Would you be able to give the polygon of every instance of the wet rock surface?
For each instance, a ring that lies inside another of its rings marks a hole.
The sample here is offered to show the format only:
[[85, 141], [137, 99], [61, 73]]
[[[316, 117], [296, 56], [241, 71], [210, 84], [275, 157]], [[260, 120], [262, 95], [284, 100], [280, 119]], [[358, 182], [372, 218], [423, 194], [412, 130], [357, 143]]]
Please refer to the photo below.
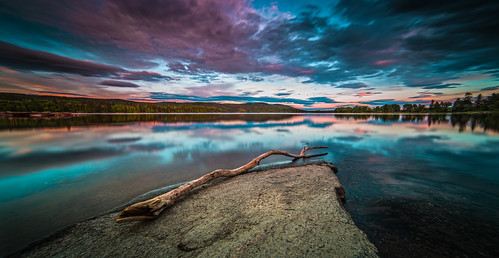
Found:
[[156, 220], [139, 222], [115, 223], [118, 212], [109, 213], [71, 226], [43, 240], [16, 254], [15, 256], [41, 257], [54, 256], [131, 256], [152, 257], [163, 256], [270, 257], [318, 257], [377, 257], [376, 249], [363, 232], [356, 227], [350, 216], [343, 208], [344, 190], [330, 167], [325, 164], [315, 164], [296, 167], [263, 170], [245, 174], [208, 184], [196, 189], [165, 211]]

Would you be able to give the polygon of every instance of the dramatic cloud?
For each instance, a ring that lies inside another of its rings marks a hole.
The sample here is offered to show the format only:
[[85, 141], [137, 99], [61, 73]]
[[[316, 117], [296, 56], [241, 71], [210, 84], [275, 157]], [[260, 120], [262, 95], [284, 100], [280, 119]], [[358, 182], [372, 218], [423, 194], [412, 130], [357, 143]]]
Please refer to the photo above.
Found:
[[118, 81], [111, 80], [108, 80], [100, 82], [100, 85], [116, 87], [131, 88], [139, 88], [140, 86], [136, 84], [128, 82]]
[[181, 0], [159, 1], [151, 1], [146, 4], [141, 1], [115, 1], [111, 0], [101, 3], [98, 9], [88, 9], [88, 4], [76, 2], [69, 8], [58, 7], [61, 17], [68, 22], [64, 24], [54, 21], [46, 21], [51, 24], [55, 22], [64, 29], [85, 38], [91, 38], [102, 44], [110, 44], [123, 49], [127, 49], [142, 53], [147, 57], [161, 57], [169, 61], [180, 60], [189, 64], [183, 67], [177, 62], [173, 62], [170, 68], [177, 72], [183, 72], [197, 73], [203, 71], [214, 71], [228, 73], [234, 73], [256, 71], [260, 65], [257, 60], [251, 57], [248, 48], [252, 49], [253, 40], [251, 38], [258, 30], [261, 17], [243, 1], [233, 0], [197, 0], [187, 1]]
[[363, 87], [367, 87], [369, 86], [363, 83], [352, 83], [348, 84], [343, 84], [335, 87], [338, 88], [354, 89], [365, 88]]
[[405, 101], [401, 101], [393, 99], [379, 99], [375, 100], [367, 101], [360, 102], [358, 103], [372, 105], [378, 106], [386, 104], [397, 104], [402, 105], [407, 103], [414, 104], [428, 104], [431, 102], [427, 100], [423, 100]]
[[124, 72], [118, 73], [121, 75], [116, 79], [131, 80], [140, 80], [144, 81], [155, 82], [163, 80], [168, 81], [175, 80], [175, 79], [169, 76], [165, 76], [158, 73], [145, 71], [127, 71], [129, 72]]
[[444, 84], [434, 83], [421, 83], [419, 84], [406, 84], [406, 86], [411, 87], [418, 87], [424, 89], [439, 89], [452, 88], [456, 88], [456, 86], [462, 85], [458, 83], [448, 83]]
[[499, 88], [499, 86], [495, 86], [491, 87], [488, 87], [480, 89], [483, 91], [494, 90], [498, 90]]
[[358, 97], [371, 96], [377, 94], [382, 94], [382, 92], [375, 92], [368, 91], [364, 92], [359, 92], [354, 95]]
[[321, 97], [311, 98], [303, 100], [302, 99], [286, 98], [264, 97], [257, 97], [235, 96], [220, 96], [202, 97], [194, 95], [189, 95], [173, 94], [158, 92], [150, 92], [150, 98], [156, 100], [182, 100], [200, 102], [212, 102], [229, 101], [246, 102], [253, 103], [257, 102], [276, 103], [291, 103], [300, 104], [308, 106], [318, 103], [338, 103], [330, 98], [325, 97]]
[[264, 78], [257, 76], [247, 76], [249, 77], [242, 76], [238, 76], [237, 79], [243, 81], [245, 81], [260, 82], [264, 80]]
[[315, 101], [317, 103], [339, 103], [335, 101], [334, 100], [327, 97], [313, 97], [308, 99], [308, 100], [313, 101]]
[[57, 95], [62, 95], [78, 97], [86, 97], [86, 95], [82, 94], [69, 93], [65, 92], [46, 91], [38, 91], [38, 93], [50, 94]]
[[376, 100], [369, 101], [359, 102], [363, 104], [375, 105], [392, 104], [397, 104], [395, 100], [396, 99], [380, 99]]
[[14, 69], [33, 71], [43, 71], [54, 72], [71, 73], [86, 76], [100, 76], [117, 75], [118, 72], [124, 72], [125, 70], [121, 68], [97, 63], [90, 61], [84, 61], [60, 56], [45, 52], [26, 49], [4, 42], [0, 41], [0, 64], [7, 66]]
[[437, 93], [426, 91], [422, 92], [417, 92], [420, 94], [416, 96], [412, 96], [408, 98], [410, 99], [425, 98], [433, 98], [437, 95], [441, 95], [443, 93], [438, 93], [437, 91]]
[[[311, 98], [269, 98], [271, 103], [313, 103], [313, 96], [338, 96], [337, 100], [352, 102], [360, 97], [383, 93], [397, 87], [401, 96], [386, 95], [386, 99], [397, 101], [415, 96], [414, 89], [438, 89], [450, 98], [479, 87], [494, 91], [499, 65], [499, 39], [497, 35], [499, 2], [490, 1], [448, 0], [441, 1], [411, 0], [400, 1], [342, 0], [324, 3], [317, 1], [287, 1], [197, 0], [142, 1], [138, 0], [54, 1], [34, 0], [29, 3], [8, 0], [0, 2], [0, 38], [0, 73], [20, 77], [39, 76], [40, 72], [64, 73], [70, 77], [57, 79], [65, 82], [74, 79], [74, 75], [88, 77], [81, 84], [95, 85], [100, 81], [115, 87], [139, 87], [137, 81], [143, 81], [155, 91], [163, 91], [166, 81], [175, 85], [170, 94], [203, 99], [212, 96], [226, 96], [217, 101], [245, 101], [257, 87], [265, 92], [259, 95], [275, 96], [276, 88], [287, 87], [277, 97], [289, 96], [288, 92], [297, 88]], [[214, 90], [204, 89], [197, 94], [193, 89], [202, 85], [213, 85]], [[222, 91], [217, 88], [220, 83], [234, 85]], [[322, 104], [336, 104], [323, 99]], [[476, 79], [463, 81], [464, 76]]]

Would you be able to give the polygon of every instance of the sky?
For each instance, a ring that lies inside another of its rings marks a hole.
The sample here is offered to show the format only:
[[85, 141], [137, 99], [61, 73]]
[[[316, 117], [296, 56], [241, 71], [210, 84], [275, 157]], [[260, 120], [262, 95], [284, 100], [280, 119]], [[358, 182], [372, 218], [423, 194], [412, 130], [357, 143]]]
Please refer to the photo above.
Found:
[[2, 0], [0, 4], [0, 92], [76, 97], [115, 98], [139, 101], [195, 101], [228, 103], [263, 102], [288, 105], [306, 109], [327, 109], [341, 106], [397, 104], [409, 103], [426, 104], [434, 101], [452, 101], [468, 92], [486, 96], [499, 91], [499, 2], [475, 0], [411, 0], [407, 1], [393, 0], [382, 1], [368, 0], [306, 0], [251, 1], [239, 0], [136, 0], [82, 1], [72, 0], [52, 1], [34, 0], [30, 1]]

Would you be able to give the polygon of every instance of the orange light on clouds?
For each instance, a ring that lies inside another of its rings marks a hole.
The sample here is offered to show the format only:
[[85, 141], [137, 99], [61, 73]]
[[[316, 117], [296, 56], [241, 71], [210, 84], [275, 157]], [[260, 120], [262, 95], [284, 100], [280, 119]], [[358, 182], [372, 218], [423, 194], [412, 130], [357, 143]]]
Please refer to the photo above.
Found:
[[0, 66], [0, 71], [6, 73], [10, 73], [12, 74], [19, 73], [18, 71], [10, 69], [9, 68]]
[[396, 62], [398, 60], [392, 59], [386, 59], [384, 60], [379, 60], [374, 63], [374, 64], [379, 66], [391, 64]]

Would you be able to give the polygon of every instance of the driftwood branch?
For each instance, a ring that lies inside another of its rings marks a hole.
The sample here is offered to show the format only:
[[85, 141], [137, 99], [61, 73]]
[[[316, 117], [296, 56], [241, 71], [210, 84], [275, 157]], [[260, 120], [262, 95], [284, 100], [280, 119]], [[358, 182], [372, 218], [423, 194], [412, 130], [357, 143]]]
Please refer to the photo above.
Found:
[[319, 156], [328, 155], [326, 153], [315, 155], [305, 155], [308, 150], [326, 148], [326, 146], [320, 146], [318, 147], [304, 147], [299, 155], [291, 154], [285, 151], [273, 150], [267, 152], [260, 155], [241, 167], [234, 169], [217, 169], [195, 180], [189, 182], [171, 191], [148, 200], [134, 204], [124, 209], [116, 220], [117, 222], [154, 219], [165, 209], [173, 205], [180, 197], [188, 192], [192, 189], [219, 177], [230, 177], [238, 175], [247, 171], [257, 166], [264, 159], [272, 155], [281, 155], [294, 158], [293, 161], [303, 158], [309, 158]]

